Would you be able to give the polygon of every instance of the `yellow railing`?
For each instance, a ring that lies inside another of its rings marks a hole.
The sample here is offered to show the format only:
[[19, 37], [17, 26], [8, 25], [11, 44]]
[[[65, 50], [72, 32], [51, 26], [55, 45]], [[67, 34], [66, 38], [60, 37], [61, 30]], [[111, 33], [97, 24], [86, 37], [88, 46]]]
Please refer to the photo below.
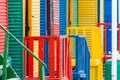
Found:
[[[90, 50], [91, 59], [90, 62], [91, 60], [90, 64], [91, 68], [90, 66], [90, 70], [91, 74], [90, 72], [91, 75], [90, 76], [91, 80], [102, 80], [102, 75], [103, 77], [102, 73], [103, 75], [103, 60], [102, 62], [103, 54], [102, 41], [100, 33], [100, 29], [97, 27], [71, 27], [73, 26], [67, 28], [67, 35], [78, 35], [85, 36], [87, 40], [88, 46]], [[72, 50], [73, 48], [74, 50], [73, 45], [70, 45], [70, 47]], [[74, 44], [73, 43], [74, 41], [72, 40], [70, 44]], [[74, 62], [73, 63], [74, 65]]]

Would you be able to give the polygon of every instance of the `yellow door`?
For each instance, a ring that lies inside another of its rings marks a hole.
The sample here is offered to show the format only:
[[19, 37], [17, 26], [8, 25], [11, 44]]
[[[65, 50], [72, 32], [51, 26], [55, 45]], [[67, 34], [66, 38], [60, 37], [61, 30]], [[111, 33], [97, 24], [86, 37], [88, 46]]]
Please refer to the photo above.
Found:
[[96, 25], [98, 21], [98, 0], [78, 0], [78, 26], [81, 27], [81, 26], [84, 27], [88, 26], [91, 27], [96, 27]]

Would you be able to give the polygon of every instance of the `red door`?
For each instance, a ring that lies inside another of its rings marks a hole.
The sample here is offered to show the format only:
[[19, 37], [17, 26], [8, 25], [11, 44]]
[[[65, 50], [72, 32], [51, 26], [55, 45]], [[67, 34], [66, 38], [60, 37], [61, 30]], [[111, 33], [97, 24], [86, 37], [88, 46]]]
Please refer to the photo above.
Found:
[[[8, 0], [0, 0], [0, 25], [4, 26], [7, 30], [8, 28]], [[3, 30], [1, 28], [0, 31], [0, 53], [4, 51], [4, 42], [5, 34]]]

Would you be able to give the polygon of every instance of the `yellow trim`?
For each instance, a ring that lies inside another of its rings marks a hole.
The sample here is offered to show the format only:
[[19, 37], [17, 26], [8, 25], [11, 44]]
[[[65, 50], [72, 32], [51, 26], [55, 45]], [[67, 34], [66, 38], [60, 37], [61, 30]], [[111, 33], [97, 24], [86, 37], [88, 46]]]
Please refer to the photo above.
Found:
[[70, 22], [72, 26], [72, 10], [73, 12], [72, 7], [72, 0], [70, 0]]
[[28, 35], [31, 36], [32, 34], [31, 35], [32, 31], [32, 17], [31, 19], [32, 13], [32, 0], [28, 0], [28, 24], [29, 30]]
[[[29, 31], [28, 36], [40, 36], [40, 0], [28, 0], [28, 21]], [[38, 77], [39, 74], [38, 73], [39, 68], [38, 67], [38, 63], [34, 58], [34, 64], [33, 62], [34, 66], [33, 64], [34, 68], [33, 70], [35, 71], [33, 72], [34, 74], [33, 75], [35, 76], [33, 77]], [[38, 41], [34, 41], [34, 52], [37, 57], [38, 57], [39, 52], [38, 51]]]
[[78, 26], [81, 27], [88, 27], [86, 26], [92, 27], [96, 27], [96, 26], [98, 22], [98, 0], [78, 0]]

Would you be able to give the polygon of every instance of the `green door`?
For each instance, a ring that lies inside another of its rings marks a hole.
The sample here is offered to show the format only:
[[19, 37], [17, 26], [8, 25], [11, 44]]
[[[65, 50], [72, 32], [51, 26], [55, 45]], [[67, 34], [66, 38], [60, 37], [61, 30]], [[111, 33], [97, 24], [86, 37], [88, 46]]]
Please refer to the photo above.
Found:
[[[23, 38], [24, 34], [23, 30], [24, 26], [23, 11], [24, 9], [23, 8], [24, 4], [23, 6], [23, 0], [8, 0], [8, 28], [11, 33], [15, 36], [22, 42], [23, 42]], [[10, 37], [9, 40], [9, 55], [12, 59], [12, 66], [13, 68], [22, 79], [23, 77], [23, 53], [24, 55], [23, 50], [23, 48], [16, 42]]]

